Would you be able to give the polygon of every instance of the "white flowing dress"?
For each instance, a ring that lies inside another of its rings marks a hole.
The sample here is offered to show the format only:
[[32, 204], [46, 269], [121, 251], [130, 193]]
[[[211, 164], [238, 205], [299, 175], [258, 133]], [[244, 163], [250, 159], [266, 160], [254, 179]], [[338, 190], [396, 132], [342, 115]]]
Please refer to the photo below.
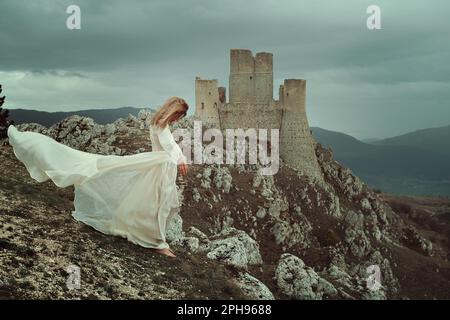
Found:
[[150, 126], [150, 136], [152, 143], [152, 151], [123, 156], [94, 154], [77, 150], [58, 142], [50, 137], [36, 132], [20, 131], [11, 124], [8, 128], [9, 143], [13, 148], [15, 156], [24, 164], [32, 178], [39, 182], [50, 179], [59, 187], [75, 186], [73, 217], [103, 233], [121, 236], [136, 244], [149, 248], [169, 248], [166, 239], [166, 229], [180, 205], [178, 198], [176, 185], [177, 165], [187, 161], [167, 126], [163, 129], [158, 127]]

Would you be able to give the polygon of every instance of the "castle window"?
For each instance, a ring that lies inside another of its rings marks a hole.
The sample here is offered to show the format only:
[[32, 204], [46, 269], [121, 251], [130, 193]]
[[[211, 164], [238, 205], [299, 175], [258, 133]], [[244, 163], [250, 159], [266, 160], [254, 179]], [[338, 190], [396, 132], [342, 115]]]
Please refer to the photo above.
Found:
[[250, 76], [250, 80], [252, 80], [252, 76]]
[[289, 96], [289, 93], [286, 93], [286, 96]]
[[202, 101], [201, 105], [202, 111], [204, 108], [204, 103]]
[[217, 103], [214, 103], [214, 107], [217, 108]]
[[209, 92], [209, 95], [211, 95], [211, 92]]

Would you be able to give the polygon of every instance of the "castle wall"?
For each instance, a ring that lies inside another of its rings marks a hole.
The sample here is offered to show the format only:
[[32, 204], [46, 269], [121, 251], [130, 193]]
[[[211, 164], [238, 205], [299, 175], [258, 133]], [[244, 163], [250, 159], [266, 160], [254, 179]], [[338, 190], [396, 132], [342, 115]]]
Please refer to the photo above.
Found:
[[279, 103], [282, 105], [284, 105], [284, 99], [283, 101], [284, 93], [284, 86], [282, 85], [280, 85], [279, 90]]
[[239, 128], [246, 129], [250, 128], [273, 129], [279, 129], [281, 125], [282, 111], [277, 101], [274, 101], [270, 104], [260, 104], [240, 103], [234, 104], [230, 103], [220, 107], [219, 110], [221, 125], [221, 129], [228, 129], [226, 128], [234, 129]]
[[224, 87], [220, 87], [218, 88], [219, 96], [219, 101], [221, 104], [225, 104], [226, 102], [226, 88]]
[[308, 125], [305, 106], [306, 94], [306, 81], [301, 79], [285, 79], [282, 90], [283, 112], [280, 134], [280, 156], [286, 163], [302, 172], [303, 174], [320, 179], [322, 179], [322, 176], [315, 152], [314, 141]]
[[220, 123], [218, 110], [220, 103], [220, 94], [217, 79], [209, 80], [204, 80], [197, 77], [195, 81], [195, 106], [196, 104], [195, 115], [200, 118], [212, 124], [218, 128], [220, 127]]

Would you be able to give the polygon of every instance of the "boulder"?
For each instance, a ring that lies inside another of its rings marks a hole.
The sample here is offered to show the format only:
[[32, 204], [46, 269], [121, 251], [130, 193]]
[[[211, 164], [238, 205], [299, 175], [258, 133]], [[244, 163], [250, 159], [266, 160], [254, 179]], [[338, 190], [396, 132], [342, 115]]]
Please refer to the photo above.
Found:
[[170, 220], [166, 230], [166, 239], [169, 244], [181, 243], [182, 238], [184, 237], [184, 232], [183, 234], [182, 227], [183, 221], [181, 217], [177, 212], [173, 217], [171, 222]]
[[299, 258], [291, 254], [282, 254], [275, 272], [275, 276], [278, 286], [283, 293], [290, 297], [295, 299], [316, 300], [320, 300], [324, 298], [332, 298], [336, 296], [338, 292], [332, 284], [318, 275], [312, 268], [305, 266], [304, 262]]
[[272, 293], [266, 285], [259, 280], [248, 273], [240, 273], [236, 280], [235, 278], [235, 283], [250, 299], [255, 300], [273, 300], [275, 299]]
[[241, 268], [247, 268], [248, 265], [258, 265], [262, 264], [262, 258], [259, 249], [258, 243], [243, 231], [230, 227], [225, 229], [212, 240], [209, 245], [209, 251], [207, 254], [208, 258], [221, 261], [229, 265]]

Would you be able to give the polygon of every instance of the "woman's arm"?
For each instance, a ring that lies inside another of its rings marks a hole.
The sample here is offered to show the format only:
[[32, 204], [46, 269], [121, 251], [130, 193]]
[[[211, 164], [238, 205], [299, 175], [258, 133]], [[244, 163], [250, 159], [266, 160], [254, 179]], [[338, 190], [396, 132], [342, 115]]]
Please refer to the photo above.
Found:
[[175, 141], [170, 131], [168, 125], [166, 128], [159, 130], [158, 134], [158, 138], [161, 145], [164, 150], [169, 153], [172, 161], [176, 164], [182, 165], [180, 169], [184, 175], [186, 168], [185, 166], [187, 161], [181, 149]]

